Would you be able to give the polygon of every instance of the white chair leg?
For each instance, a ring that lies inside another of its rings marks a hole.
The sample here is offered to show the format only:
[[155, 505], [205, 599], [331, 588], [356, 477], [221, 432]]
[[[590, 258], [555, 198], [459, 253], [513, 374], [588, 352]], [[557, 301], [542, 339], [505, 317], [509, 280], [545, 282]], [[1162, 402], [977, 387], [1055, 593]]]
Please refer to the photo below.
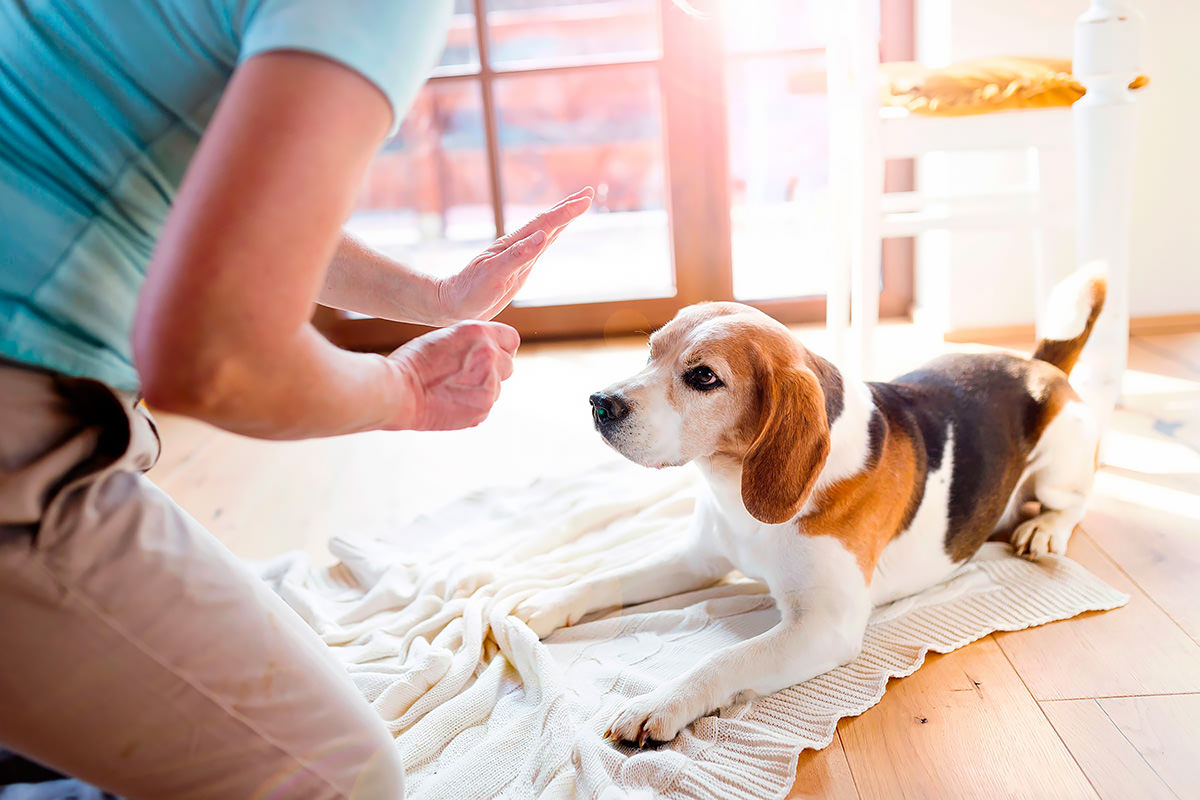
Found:
[[883, 192], [884, 170], [878, 86], [878, 55], [877, 0], [847, 0], [846, 5], [853, 9], [852, 73], [854, 80], [854, 97], [858, 110], [858, 136], [853, 140], [857, 148], [854, 179], [849, 182], [854, 203], [854, 231], [850, 246], [851, 370], [864, 378], [873, 378], [874, 360], [874, 332], [878, 321], [881, 254], [881, 197]]
[[829, 82], [831, 98], [830, 121], [830, 230], [831, 260], [826, 293], [826, 324], [830, 345], [828, 353], [835, 364], [847, 364], [848, 353], [847, 330], [849, 315], [850, 279], [852, 255], [852, 243], [857, 235], [856, 212], [849, 187], [853, 177], [852, 159], [856, 156], [847, 141], [847, 128], [853, 128], [855, 122], [849, 118], [845, 100], [848, 91], [845, 81], [836, 81], [831, 73]]
[[847, 341], [856, 242], [861, 239], [859, 197], [855, 188], [864, 154], [861, 147], [862, 129], [864, 124], [860, 67], [855, 60], [860, 57], [858, 3], [854, 0], [829, 8], [835, 31], [829, 42], [826, 53], [826, 72], [829, 103], [829, 140], [832, 262], [826, 298], [826, 321], [831, 345], [829, 353], [835, 364], [846, 367], [861, 360], [861, 352], [856, 342]]
[[835, 364], [846, 364], [848, 350], [847, 341], [847, 333], [849, 294], [849, 256], [847, 252], [848, 236], [844, 225], [834, 222], [835, 233], [845, 244], [835, 241], [833, 247], [833, 261], [830, 271], [826, 297], [826, 325], [830, 342], [829, 353]]
[[1105, 426], [1120, 396], [1120, 381], [1127, 361], [1129, 322], [1128, 279], [1134, 148], [1136, 129], [1136, 105], [1128, 86], [1138, 73], [1141, 15], [1122, 0], [1093, 0], [1090, 8], [1075, 24], [1075, 72], [1088, 93], [1073, 106], [1076, 151], [1077, 265], [1104, 263], [1108, 273], [1108, 293], [1105, 307], [1071, 381], [1080, 393], [1100, 415]]
[[851, 352], [850, 366], [853, 372], [866, 379], [874, 378], [874, 336], [879, 316], [880, 271], [881, 259], [880, 221], [878, 202], [871, 203], [871, 197], [868, 192], [862, 200], [862, 222], [857, 239], [853, 244], [853, 257], [851, 263]]

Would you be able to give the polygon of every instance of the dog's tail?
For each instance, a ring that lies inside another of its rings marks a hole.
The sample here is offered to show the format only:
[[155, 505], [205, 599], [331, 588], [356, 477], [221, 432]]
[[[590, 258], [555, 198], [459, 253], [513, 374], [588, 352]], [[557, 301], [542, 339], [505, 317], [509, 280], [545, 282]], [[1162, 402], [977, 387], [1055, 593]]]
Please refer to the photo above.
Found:
[[1073, 273], [1054, 287], [1048, 300], [1044, 338], [1039, 342], [1032, 357], [1053, 364], [1069, 375], [1093, 329], [1095, 322], [1103, 307], [1106, 295], [1107, 279], [1103, 265], [1091, 264]]

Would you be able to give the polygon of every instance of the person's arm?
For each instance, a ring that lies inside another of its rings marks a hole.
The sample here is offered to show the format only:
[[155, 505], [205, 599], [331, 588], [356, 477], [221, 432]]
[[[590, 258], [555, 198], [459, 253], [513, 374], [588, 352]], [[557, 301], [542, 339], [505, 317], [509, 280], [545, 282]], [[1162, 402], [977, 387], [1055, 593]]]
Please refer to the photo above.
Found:
[[331, 345], [307, 323], [367, 164], [389, 128], [391, 113], [383, 94], [362, 75], [317, 55], [281, 51], [253, 56], [237, 69], [184, 178], [155, 251], [140, 298], [133, 333], [134, 354], [146, 400], [160, 409], [191, 415], [236, 432], [268, 438], [301, 438], [380, 428], [464, 427], [482, 420], [508, 374], [519, 337], [511, 328], [493, 323], [459, 326], [426, 343], [419, 339], [388, 357], [346, 352]]
[[468, 319], [489, 320], [504, 308], [523, 285], [537, 259], [569, 223], [587, 210], [592, 200], [593, 190], [587, 187], [566, 198], [519, 229], [497, 241], [459, 273], [443, 279], [438, 279], [410, 268], [372, 249], [348, 234], [343, 235], [326, 274], [319, 298], [323, 305], [390, 320], [441, 326]]
[[372, 248], [348, 233], [343, 233], [325, 276], [318, 298], [322, 305], [388, 320], [429, 325], [440, 324], [441, 316], [437, 308], [439, 279], [394, 260]]

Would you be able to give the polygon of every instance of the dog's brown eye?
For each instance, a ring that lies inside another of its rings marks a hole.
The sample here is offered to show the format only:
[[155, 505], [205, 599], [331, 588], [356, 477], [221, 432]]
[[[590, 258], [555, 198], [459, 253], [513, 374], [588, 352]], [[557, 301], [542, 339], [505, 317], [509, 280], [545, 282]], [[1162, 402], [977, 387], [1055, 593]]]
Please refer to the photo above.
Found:
[[701, 365], [692, 368], [683, 374], [683, 379], [690, 387], [699, 391], [708, 391], [724, 385], [712, 370], [706, 366]]

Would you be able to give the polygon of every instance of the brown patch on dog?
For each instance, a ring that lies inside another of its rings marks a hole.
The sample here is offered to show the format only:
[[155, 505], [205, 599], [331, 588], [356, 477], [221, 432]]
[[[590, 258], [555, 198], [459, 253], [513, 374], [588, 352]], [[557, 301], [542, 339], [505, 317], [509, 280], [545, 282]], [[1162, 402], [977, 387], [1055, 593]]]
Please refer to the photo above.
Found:
[[757, 435], [747, 451], [742, 463], [741, 492], [744, 505], [753, 517], [767, 524], [781, 524], [791, 519], [801, 510], [812, 491], [830, 450], [829, 428], [824, 398], [817, 377], [808, 369], [801, 367], [786, 367], [772, 371], [762, 385], [763, 394]]
[[916, 496], [918, 486], [924, 483], [917, 481], [919, 460], [914, 441], [904, 430], [894, 426], [887, 426], [878, 461], [873, 468], [864, 470], [821, 491], [818, 498], [818, 509], [797, 521], [803, 535], [826, 535], [835, 538], [856, 557], [865, 579], [869, 584], [879, 558], [887, 544], [906, 527], [920, 498]]

